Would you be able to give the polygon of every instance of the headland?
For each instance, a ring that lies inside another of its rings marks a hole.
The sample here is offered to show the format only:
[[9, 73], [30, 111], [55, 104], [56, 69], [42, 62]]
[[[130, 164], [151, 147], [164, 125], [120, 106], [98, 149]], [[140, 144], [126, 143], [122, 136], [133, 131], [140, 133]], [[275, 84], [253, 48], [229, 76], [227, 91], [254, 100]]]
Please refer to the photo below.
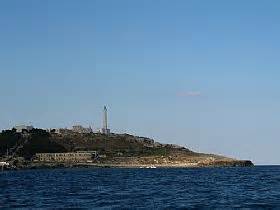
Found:
[[47, 130], [31, 128], [30, 130], [21, 130], [20, 132], [15, 129], [9, 130], [5, 130], [0, 133], [0, 162], [7, 163], [3, 168], [10, 169], [52, 168], [61, 167], [118, 167], [141, 168], [170, 167], [178, 167], [182, 168], [191, 167], [241, 167], [254, 166], [250, 160], [239, 160], [218, 155], [210, 154], [198, 153], [181, 146], [170, 144], [163, 144], [149, 138], [136, 136], [125, 134], [103, 133], [83, 132], [77, 132], [76, 130], [62, 129], [58, 132], [55, 130]]

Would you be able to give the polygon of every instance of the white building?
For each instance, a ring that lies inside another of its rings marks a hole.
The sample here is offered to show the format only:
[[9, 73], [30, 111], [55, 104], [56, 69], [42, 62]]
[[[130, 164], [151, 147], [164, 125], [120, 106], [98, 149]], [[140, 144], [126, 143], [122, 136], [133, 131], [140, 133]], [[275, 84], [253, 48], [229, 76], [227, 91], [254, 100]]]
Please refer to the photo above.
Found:
[[17, 130], [16, 131], [17, 133], [21, 133], [25, 130], [29, 131], [28, 132], [32, 130], [34, 127], [31, 125], [19, 125], [12, 127]]
[[72, 126], [72, 131], [78, 133], [92, 133], [93, 132], [91, 127], [87, 128], [84, 127], [80, 125], [76, 125]]

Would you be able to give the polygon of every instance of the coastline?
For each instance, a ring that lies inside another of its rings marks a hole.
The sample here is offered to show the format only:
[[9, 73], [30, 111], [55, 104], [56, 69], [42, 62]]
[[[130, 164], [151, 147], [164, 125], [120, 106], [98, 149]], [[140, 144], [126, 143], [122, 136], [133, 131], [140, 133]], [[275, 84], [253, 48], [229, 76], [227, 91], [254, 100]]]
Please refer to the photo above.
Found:
[[4, 170], [17, 170], [40, 169], [46, 169], [69, 168], [208, 168], [219, 167], [223, 168], [228, 167], [226, 168], [235, 167], [253, 167], [254, 165], [251, 161], [247, 160], [237, 160], [235, 161], [218, 161], [206, 164], [196, 163], [191, 163], [187, 164], [183, 163], [171, 164], [131, 164], [119, 163], [115, 164], [109, 163], [54, 163], [56, 162], [48, 163], [39, 163], [29, 162], [31, 163], [16, 166], [12, 166], [8, 168], [4, 168]]
[[[188, 148], [172, 144], [163, 144], [149, 138], [130, 135], [128, 134], [107, 134], [93, 133], [83, 134], [72, 131], [68, 131], [63, 134], [58, 134], [39, 129], [33, 129], [29, 132], [25, 133], [18, 133], [14, 130], [3, 131], [0, 135], [2, 139], [2, 158], [3, 164], [8, 164], [3, 168], [13, 170], [31, 169], [42, 168], [70, 168], [77, 167], [116, 168], [188, 168], [211, 167], [246, 167], [255, 165], [249, 160], [239, 160], [219, 155], [211, 154], [199, 153], [189, 150]], [[7, 151], [5, 145], [10, 144], [15, 139], [17, 139]]]

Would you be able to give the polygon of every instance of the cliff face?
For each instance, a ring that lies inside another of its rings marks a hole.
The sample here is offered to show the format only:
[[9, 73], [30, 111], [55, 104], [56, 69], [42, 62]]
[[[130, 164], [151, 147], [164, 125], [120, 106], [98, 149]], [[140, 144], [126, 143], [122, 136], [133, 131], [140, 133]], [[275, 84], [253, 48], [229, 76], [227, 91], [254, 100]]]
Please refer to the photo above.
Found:
[[83, 150], [88, 151], [97, 151], [100, 156], [97, 160], [94, 160], [93, 164], [100, 165], [126, 167], [144, 167], [154, 165], [152, 166], [173, 167], [193, 167], [216, 166], [249, 166], [253, 165], [251, 161], [241, 161], [221, 156], [193, 152], [186, 148], [175, 145], [158, 143], [151, 139], [147, 138], [134, 136], [126, 134], [112, 134], [108, 135], [96, 134], [82, 134], [71, 132], [61, 134], [49, 133], [43, 130], [35, 129], [30, 132], [23, 134], [18, 134], [13, 131], [5, 131], [0, 134], [0, 153], [2, 156], [6, 153], [6, 149], [8, 146], [10, 155], [14, 157], [22, 157], [28, 160], [32, 158], [37, 153], [71, 152], [79, 151]]

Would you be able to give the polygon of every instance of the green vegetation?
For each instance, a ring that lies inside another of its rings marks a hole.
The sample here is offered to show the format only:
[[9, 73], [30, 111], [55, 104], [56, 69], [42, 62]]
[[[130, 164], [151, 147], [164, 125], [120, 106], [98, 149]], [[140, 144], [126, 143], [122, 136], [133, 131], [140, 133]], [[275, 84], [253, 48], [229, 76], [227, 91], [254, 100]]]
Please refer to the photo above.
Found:
[[40, 129], [34, 129], [29, 132], [25, 131], [24, 130], [23, 134], [16, 133], [16, 131], [14, 130], [7, 130], [0, 133], [0, 155], [2, 156], [6, 155], [8, 148], [9, 155], [13, 155], [25, 157], [26, 159], [30, 159], [31, 157], [37, 153], [42, 152], [66, 152], [67, 150], [62, 146], [51, 140], [51, 135], [44, 130]]
[[50, 153], [63, 152], [67, 152], [67, 150], [61, 145], [51, 140], [51, 135], [47, 132], [45, 130], [39, 129], [34, 129], [30, 132], [30, 136], [27, 137], [27, 140], [22, 149], [19, 150], [18, 155], [26, 158], [29, 159], [37, 153]]
[[16, 133], [15, 129], [11, 130], [5, 130], [0, 133], [0, 155], [2, 156], [6, 154], [7, 150], [8, 149], [13, 147], [20, 142], [22, 138], [21, 134]]

